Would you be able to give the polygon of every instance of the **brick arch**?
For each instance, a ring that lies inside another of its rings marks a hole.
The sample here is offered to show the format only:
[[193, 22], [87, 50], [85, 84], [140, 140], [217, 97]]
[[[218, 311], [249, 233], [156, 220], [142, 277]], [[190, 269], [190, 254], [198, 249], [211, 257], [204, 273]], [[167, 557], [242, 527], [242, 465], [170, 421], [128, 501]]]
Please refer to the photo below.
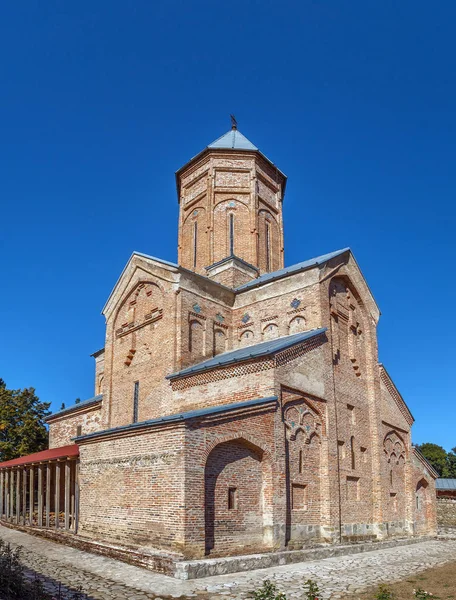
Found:
[[[187, 223], [188, 220], [198, 220], [199, 216], [204, 216], [206, 212], [206, 208], [203, 206], [195, 206], [190, 209], [189, 209], [188, 213], [185, 217], [183, 223], [183, 225]], [[195, 211], [197, 211], [197, 213], [195, 216]]]
[[275, 322], [269, 322], [263, 327], [262, 332], [262, 336], [265, 340], [272, 339], [279, 337], [279, 328], [277, 323]]
[[215, 327], [213, 333], [213, 355], [215, 356], [226, 351], [227, 338], [226, 333], [224, 330], [218, 327]]
[[[257, 240], [258, 248], [258, 265], [261, 272], [269, 272], [277, 270], [282, 267], [281, 258], [281, 246], [280, 225], [277, 219], [272, 212], [264, 208], [260, 208], [257, 214], [258, 224], [257, 228], [258, 234]], [[266, 249], [267, 245], [266, 236], [266, 224], [269, 223], [269, 233], [270, 237], [269, 242], [269, 259], [267, 259], [267, 254]]]
[[194, 360], [198, 359], [203, 357], [204, 353], [204, 344], [205, 330], [204, 323], [200, 320], [196, 318], [192, 318], [189, 320], [188, 331], [188, 349], [190, 354]]
[[251, 436], [247, 435], [217, 441], [211, 448], [207, 448], [204, 469], [205, 509], [205, 554], [221, 555], [236, 551], [270, 547], [270, 523], [272, 519], [272, 465], [267, 452], [259, 445], [251, 440]]
[[[233, 253], [248, 262], [252, 262], [253, 258], [250, 252], [248, 242], [250, 238], [250, 211], [249, 206], [237, 199], [223, 199], [215, 208], [213, 212], [213, 238], [217, 240], [214, 250], [213, 262], [216, 262], [225, 258], [231, 254], [229, 215], [233, 215], [234, 219], [233, 223], [234, 227], [233, 236]], [[234, 202], [234, 206], [229, 205]]]
[[239, 345], [242, 346], [245, 344], [246, 346], [251, 344], [253, 341], [255, 337], [254, 331], [252, 329], [248, 329], [243, 331], [242, 332], [239, 336]]
[[[285, 414], [286, 409], [290, 406], [294, 404], [304, 404], [306, 407], [306, 409], [315, 414], [321, 426], [321, 432], [322, 436], [326, 436], [326, 415], [320, 409], [306, 394], [302, 394], [302, 395], [298, 392], [295, 393], [297, 394], [290, 398], [287, 398], [282, 395], [283, 407], [283, 413]], [[291, 392], [287, 392], [288, 395]]]
[[397, 430], [393, 429], [390, 429], [385, 435], [383, 439], [383, 444], [384, 450], [386, 453], [385, 444], [387, 440], [390, 436], [395, 436], [399, 439], [402, 444], [403, 448], [401, 449], [401, 453], [398, 454], [394, 447], [392, 451], [389, 454], [395, 453], [398, 459], [400, 455], [403, 452], [405, 459], [408, 455], [407, 445], [405, 440], [401, 434], [399, 434]]
[[416, 483], [415, 494], [415, 526], [417, 533], [425, 533], [431, 528], [432, 520], [432, 504], [429, 489], [429, 483], [425, 477], [423, 477]]
[[236, 207], [229, 206], [230, 201], [235, 203], [235, 205], [238, 204], [245, 206], [247, 208], [249, 208], [249, 204], [239, 198], [235, 197], [230, 197], [232, 198], [224, 198], [215, 203], [214, 208], [214, 209], [218, 209], [220, 210], [222, 209], [221, 205], [226, 204], [227, 204], [226, 209], [235, 209]]
[[337, 274], [330, 279], [329, 286], [329, 291], [330, 295], [332, 286], [338, 282], [344, 284], [347, 289], [348, 287], [359, 305], [363, 308], [364, 312], [366, 312], [366, 307], [361, 295], [358, 290], [357, 287], [349, 276], [345, 274]]
[[163, 286], [159, 282], [148, 279], [142, 279], [134, 283], [117, 308], [115, 314], [114, 322], [116, 321], [120, 312], [127, 302], [131, 301], [131, 297], [134, 293], [137, 298], [143, 286], [150, 285], [155, 286], [163, 296], [164, 290]]
[[217, 438], [207, 445], [202, 455], [204, 464], [205, 464], [210, 454], [214, 448], [221, 444], [232, 441], [241, 441], [253, 447], [258, 451], [262, 452], [265, 458], [270, 462], [272, 461], [271, 455], [268, 449], [264, 447], [260, 439], [253, 435], [247, 432], [243, 432], [238, 435], [229, 434]]
[[302, 314], [298, 314], [291, 318], [288, 324], [288, 333], [291, 334], [298, 333], [306, 330], [307, 322], [305, 316]]
[[[198, 205], [191, 208], [182, 223], [181, 228], [181, 234], [182, 240], [180, 250], [182, 254], [182, 263], [189, 269], [197, 271], [207, 266], [209, 258], [208, 249], [208, 234], [207, 211], [203, 206]], [[196, 249], [195, 246], [195, 223], [197, 228], [196, 235]], [[196, 257], [196, 267], [193, 265]]]

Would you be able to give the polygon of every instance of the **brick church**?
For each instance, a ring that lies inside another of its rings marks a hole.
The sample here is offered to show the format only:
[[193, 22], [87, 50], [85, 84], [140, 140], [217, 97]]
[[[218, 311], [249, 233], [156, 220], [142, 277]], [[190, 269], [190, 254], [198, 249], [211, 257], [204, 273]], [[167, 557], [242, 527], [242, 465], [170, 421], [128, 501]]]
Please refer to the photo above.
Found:
[[435, 473], [411, 443], [412, 414], [378, 357], [377, 340], [378, 306], [351, 251], [347, 247], [285, 268], [282, 211], [287, 177], [234, 126], [175, 173], [179, 206], [178, 264], [134, 251], [102, 309], [106, 320], [105, 347], [95, 353], [95, 396], [49, 416], [50, 451], [0, 464], [0, 517], [10, 523], [72, 532], [82, 539], [168, 553], [187, 559], [297, 549], [322, 543], [331, 544], [434, 534], [435, 528]]

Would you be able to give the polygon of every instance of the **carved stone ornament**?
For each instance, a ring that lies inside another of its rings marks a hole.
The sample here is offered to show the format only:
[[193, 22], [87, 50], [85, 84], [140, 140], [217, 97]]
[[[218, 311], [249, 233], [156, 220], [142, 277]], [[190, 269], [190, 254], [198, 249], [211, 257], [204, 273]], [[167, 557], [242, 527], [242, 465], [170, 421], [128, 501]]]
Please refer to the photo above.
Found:
[[295, 440], [298, 432], [301, 431], [304, 435], [305, 443], [310, 443], [312, 437], [316, 434], [320, 437], [321, 429], [321, 424], [313, 413], [305, 406], [291, 406], [285, 409], [284, 418], [285, 424], [287, 431], [287, 436], [290, 441]]

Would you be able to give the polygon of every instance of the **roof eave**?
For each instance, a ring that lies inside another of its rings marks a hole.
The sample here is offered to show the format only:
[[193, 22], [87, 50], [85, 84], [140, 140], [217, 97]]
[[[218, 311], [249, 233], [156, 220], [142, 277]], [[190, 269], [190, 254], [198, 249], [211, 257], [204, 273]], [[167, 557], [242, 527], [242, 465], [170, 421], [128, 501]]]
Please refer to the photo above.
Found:
[[43, 420], [47, 423], [55, 419], [61, 418], [79, 412], [84, 412], [84, 410], [90, 408], [94, 408], [98, 405], [102, 403], [103, 398], [102, 394], [96, 396], [91, 400], [86, 402], [82, 402], [56, 412], [48, 416]]
[[178, 265], [169, 261], [148, 255], [137, 251], [133, 251], [111, 291], [105, 303], [101, 312], [104, 315], [108, 305], [112, 297], [128, 267], [134, 257], [137, 256], [140, 258], [144, 258], [156, 262], [162, 266], [169, 267], [176, 269], [178, 268]]
[[301, 343], [304, 343], [317, 336], [322, 335], [327, 332], [327, 327], [317, 328], [314, 334], [304, 339], [298, 340], [291, 340], [279, 348], [266, 348], [263, 350], [248, 355], [244, 357], [234, 357], [222, 363], [208, 365], [199, 367], [196, 365], [182, 371], [170, 374], [165, 377], [167, 380], [174, 381], [221, 368], [227, 367], [237, 363], [244, 363], [257, 360], [261, 360], [262, 358], [276, 354]]

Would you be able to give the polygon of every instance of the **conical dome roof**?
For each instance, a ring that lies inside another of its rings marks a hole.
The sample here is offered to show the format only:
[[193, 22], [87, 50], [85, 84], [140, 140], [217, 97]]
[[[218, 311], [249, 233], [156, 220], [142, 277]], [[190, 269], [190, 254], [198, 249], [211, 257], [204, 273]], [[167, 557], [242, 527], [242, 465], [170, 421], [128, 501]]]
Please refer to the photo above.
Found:
[[253, 144], [238, 130], [233, 128], [229, 131], [213, 142], [207, 146], [211, 149], [228, 149], [249, 150], [253, 150], [255, 151], [259, 149]]

